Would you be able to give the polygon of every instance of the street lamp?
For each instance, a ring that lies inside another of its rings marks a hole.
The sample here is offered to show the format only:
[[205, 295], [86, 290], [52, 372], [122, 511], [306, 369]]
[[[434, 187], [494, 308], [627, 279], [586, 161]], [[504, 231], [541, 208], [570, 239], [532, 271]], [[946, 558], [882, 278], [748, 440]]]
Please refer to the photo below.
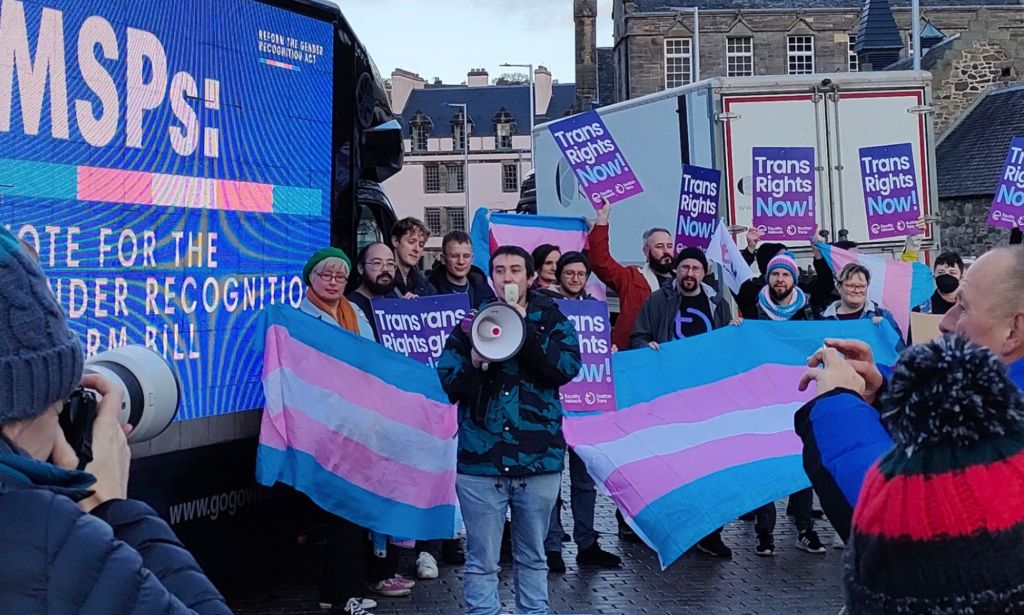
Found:
[[469, 152], [468, 108], [466, 103], [445, 103], [450, 107], [461, 108], [463, 118], [463, 132], [464, 176], [464, 206], [465, 210], [464, 215], [464, 231], [467, 228], [470, 220], [470, 185]]
[[502, 63], [500, 67], [523, 68], [527, 68], [529, 81], [530, 115], [529, 119], [530, 123], [531, 157], [531, 169], [534, 165], [534, 137], [535, 105], [534, 80], [534, 68], [532, 64], [522, 64]]

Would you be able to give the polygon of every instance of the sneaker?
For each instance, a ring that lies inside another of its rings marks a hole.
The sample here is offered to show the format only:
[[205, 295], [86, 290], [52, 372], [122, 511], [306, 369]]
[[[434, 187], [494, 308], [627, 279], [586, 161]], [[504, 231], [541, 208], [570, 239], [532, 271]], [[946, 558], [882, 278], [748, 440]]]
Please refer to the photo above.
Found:
[[592, 566], [610, 568], [619, 567], [622, 563], [620, 557], [602, 549], [596, 540], [593, 544], [579, 552], [576, 558], [577, 563], [581, 566]]
[[[366, 613], [367, 610], [375, 608], [377, 605], [377, 601], [367, 598], [352, 598], [345, 604], [348, 609], [348, 605], [355, 601], [363, 611], [364, 615], [373, 615], [370, 613]], [[334, 608], [334, 604], [329, 602], [319, 602], [320, 609], [328, 611]]]
[[549, 572], [558, 574], [562, 574], [566, 572], [566, 567], [561, 551], [550, 551], [546, 553]]
[[405, 582], [406, 580], [397, 575], [391, 578], [382, 580], [377, 583], [370, 586], [371, 591], [380, 595], [388, 597], [405, 597], [411, 595], [411, 587], [408, 587]]
[[405, 587], [411, 590], [413, 588], [416, 586], [416, 581], [412, 579], [406, 577], [401, 574], [396, 574], [394, 578], [398, 579], [399, 582]]
[[418, 579], [428, 580], [437, 579], [439, 574], [437, 562], [433, 556], [427, 552], [420, 552], [416, 560], [416, 575]]
[[799, 548], [809, 553], [818, 554], [822, 554], [827, 552], [826, 548], [821, 542], [817, 534], [812, 529], [799, 533], [796, 543]]
[[757, 534], [757, 540], [755, 548], [755, 552], [758, 556], [769, 557], [774, 555], [775, 547], [774, 539], [772, 534], [766, 531], [759, 531]]
[[450, 565], [459, 566], [464, 565], [466, 560], [464, 551], [462, 547], [460, 539], [454, 539], [450, 540], [446, 540], [442, 542], [441, 557], [442, 561]]
[[347, 602], [342, 612], [347, 615], [373, 615], [363, 605], [363, 601], [358, 598], [350, 598]]
[[697, 543], [696, 548], [699, 552], [715, 557], [724, 558], [731, 558], [732, 554], [732, 550], [723, 542], [720, 531], [707, 536]]

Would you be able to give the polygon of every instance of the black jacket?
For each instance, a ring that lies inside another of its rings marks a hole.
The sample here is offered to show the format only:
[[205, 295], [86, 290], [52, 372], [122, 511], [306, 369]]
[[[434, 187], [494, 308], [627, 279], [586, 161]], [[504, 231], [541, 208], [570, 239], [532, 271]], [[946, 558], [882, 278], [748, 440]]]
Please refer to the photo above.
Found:
[[192, 614], [231, 614], [230, 608], [168, 525], [148, 506], [135, 500], [110, 500], [87, 514], [74, 502], [87, 496], [94, 477], [84, 472], [65, 471], [53, 465], [32, 460], [0, 437], [0, 613], [27, 615]]
[[[371, 299], [356, 290], [346, 296], [347, 299], [361, 310], [368, 321], [373, 331], [374, 338], [379, 341], [376, 321], [372, 309]], [[403, 294], [399, 294], [397, 287], [392, 293], [383, 298], [402, 298]]]
[[[467, 276], [470, 308], [474, 310], [479, 309], [481, 305], [496, 300], [495, 294], [488, 282], [486, 274], [478, 267], [472, 266]], [[453, 294], [464, 292], [460, 289], [456, 289], [448, 280], [445, 267], [439, 264], [432, 270], [428, 280], [436, 290], [436, 294], [440, 295]]]
[[[653, 341], [662, 343], [676, 340], [675, 317], [680, 308], [681, 296], [677, 286], [673, 284], [657, 291], [651, 295], [641, 308], [636, 320], [630, 339], [630, 348], [643, 348]], [[704, 294], [707, 298], [712, 316], [712, 329], [717, 329], [728, 325], [732, 320], [731, 310], [727, 302], [709, 286], [703, 285]]]
[[410, 269], [408, 278], [404, 278], [400, 269], [396, 269], [395, 274], [396, 288], [402, 296], [410, 292], [421, 297], [438, 294], [435, 288], [424, 274], [417, 268]]

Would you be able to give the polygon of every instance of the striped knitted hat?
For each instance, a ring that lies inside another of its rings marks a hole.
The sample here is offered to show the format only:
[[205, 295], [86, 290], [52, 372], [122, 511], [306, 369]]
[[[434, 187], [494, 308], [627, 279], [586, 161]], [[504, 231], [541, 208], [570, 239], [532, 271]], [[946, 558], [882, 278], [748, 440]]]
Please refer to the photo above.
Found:
[[766, 279], [769, 277], [772, 270], [780, 268], [784, 269], [790, 272], [793, 277], [795, 283], [799, 281], [799, 270], [794, 256], [791, 252], [783, 251], [770, 260], [764, 273]]
[[853, 535], [846, 554], [844, 577], [850, 615], [901, 613], [1024, 613], [1024, 402], [1021, 391], [1009, 378], [1003, 366], [990, 351], [963, 338], [948, 336], [906, 351], [897, 364], [883, 402], [883, 420], [896, 445], [867, 473], [853, 518]]

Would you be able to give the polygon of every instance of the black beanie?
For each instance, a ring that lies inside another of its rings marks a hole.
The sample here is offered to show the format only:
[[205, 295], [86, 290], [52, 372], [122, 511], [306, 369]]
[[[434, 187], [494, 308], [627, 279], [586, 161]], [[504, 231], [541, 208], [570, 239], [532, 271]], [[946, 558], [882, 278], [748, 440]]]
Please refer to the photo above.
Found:
[[586, 270], [588, 276], [590, 275], [591, 271], [589, 260], [582, 252], [576, 251], [570, 251], [561, 255], [560, 259], [558, 261], [556, 271], [556, 279], [560, 282], [564, 267], [570, 264], [577, 263], [582, 263]]
[[702, 264], [705, 274], [708, 272], [708, 263], [705, 254], [701, 249], [694, 247], [687, 247], [677, 253], [672, 265], [673, 269], [676, 269], [683, 260], [690, 259], [696, 260]]

